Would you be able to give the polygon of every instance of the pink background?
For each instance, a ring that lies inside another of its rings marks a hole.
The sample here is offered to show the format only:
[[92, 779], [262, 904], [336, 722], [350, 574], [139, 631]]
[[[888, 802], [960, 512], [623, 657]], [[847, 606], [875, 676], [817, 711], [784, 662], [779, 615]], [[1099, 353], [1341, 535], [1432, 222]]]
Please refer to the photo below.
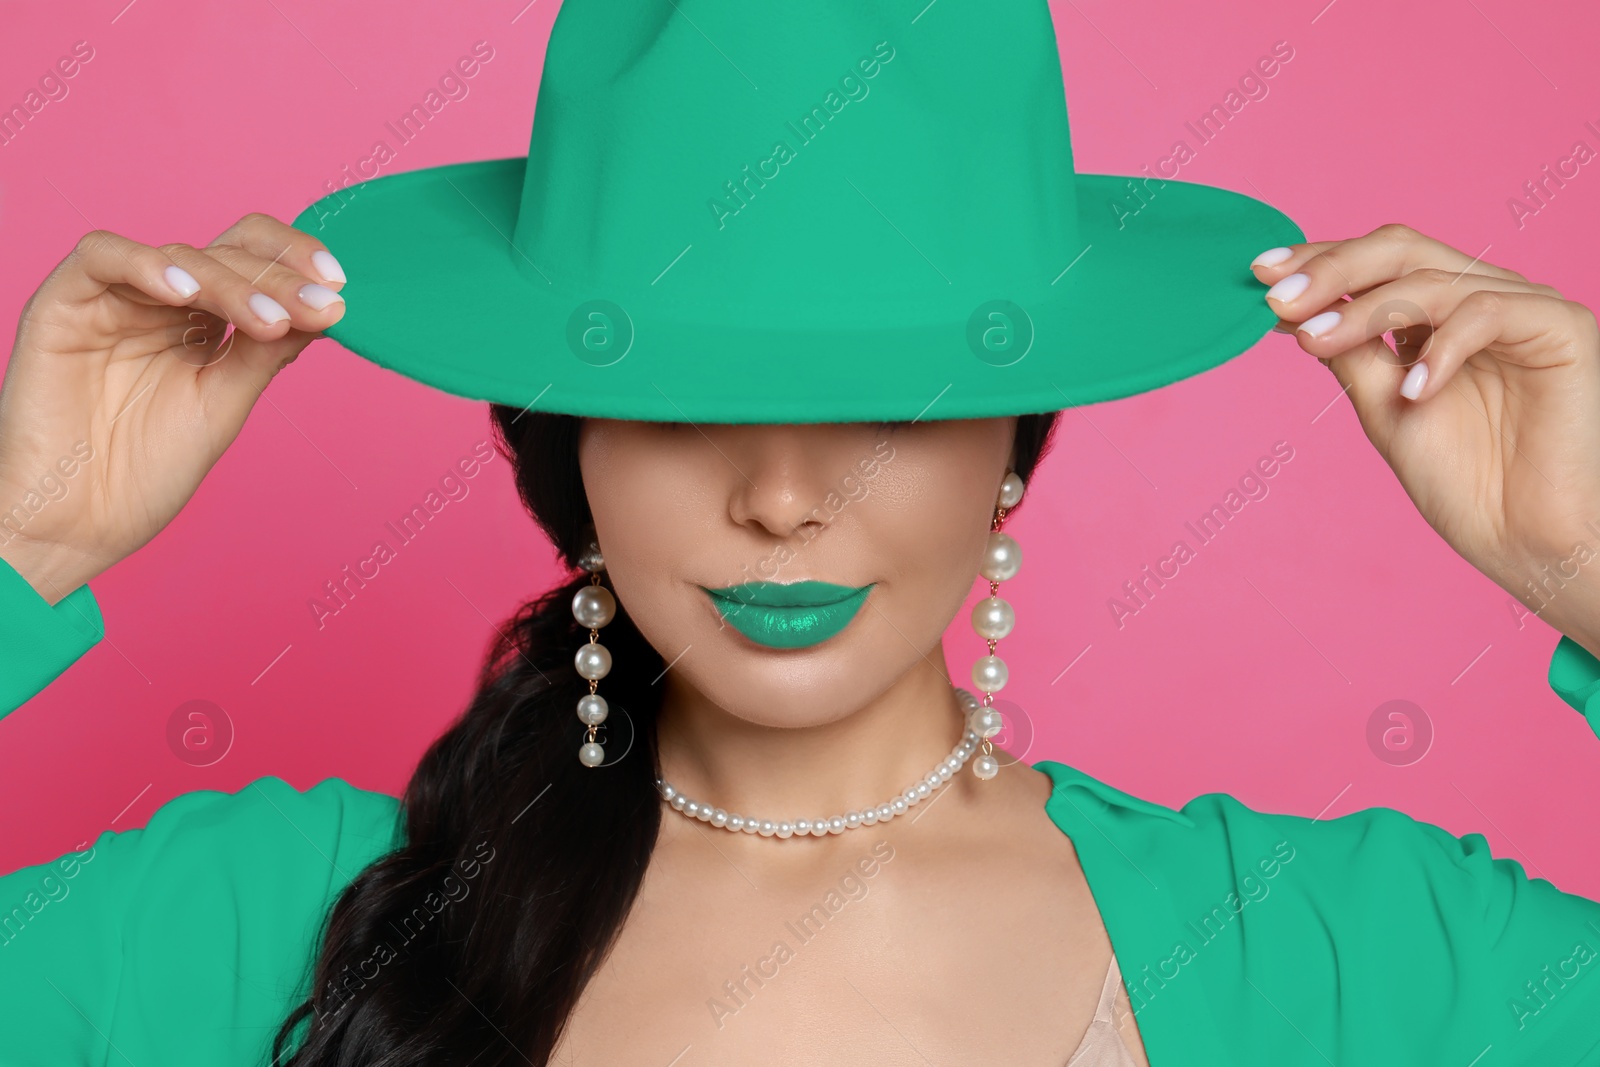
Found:
[[[1276, 333], [1228, 365], [1164, 391], [1064, 415], [1057, 446], [1014, 524], [1028, 567], [1006, 590], [1021, 619], [1004, 649], [1015, 679], [1007, 692], [1039, 727], [1027, 759], [1057, 758], [1138, 795], [1176, 806], [1201, 792], [1226, 791], [1261, 809], [1331, 817], [1373, 805], [1393, 806], [1461, 834], [1474, 831], [1564, 889], [1600, 898], [1600, 854], [1591, 848], [1600, 811], [1600, 739], [1544, 683], [1555, 633], [1452, 553], [1419, 517], [1321, 366]], [[173, 795], [278, 774], [303, 789], [328, 776], [398, 793], [420, 751], [463, 706], [492, 624], [553, 579], [552, 551], [521, 511], [497, 459], [320, 632], [306, 602], [488, 434], [485, 406], [430, 391], [321, 341], [279, 378], [191, 504], [162, 536], [95, 582], [109, 636], [38, 698], [0, 722], [0, 871], [50, 858], [107, 828], [136, 828]], [[1591, 236], [1600, 230], [1600, 161], [1519, 226], [1506, 202], [1581, 139], [1600, 149], [1600, 74], [1592, 59], [1600, 17], [1576, 4], [1393, 5], [1372, 0], [1163, 5], [1077, 0], [1055, 6], [1080, 171], [1136, 173], [1186, 139], [1196, 154], [1177, 176], [1251, 192], [1288, 211], [1315, 240], [1351, 237], [1396, 220], [1598, 305]], [[152, 244], [178, 239], [201, 245], [250, 209], [290, 219], [370, 149], [478, 39], [496, 54], [383, 173], [525, 151], [543, 49], [556, 3], [204, 3], [97, 0], [85, 4], [12, 6], [0, 44], [0, 104], [16, 103], [80, 39], [95, 55], [0, 155], [0, 327], [9, 335], [24, 299], [85, 230], [101, 226]], [[1139, 613], [1117, 628], [1106, 602], [1170, 545], [1279, 440], [1295, 452], [1252, 503]], [[227, 756], [205, 768], [181, 762], [167, 745], [168, 718], [190, 699], [220, 705], [237, 732]], [[1366, 737], [1373, 710], [1397, 698], [1421, 706], [1436, 735], [1424, 759], [1403, 767], [1377, 758]], [[1280, 40], [1295, 54], [1213, 142], [1200, 147], [1188, 127]], [[946, 642], [959, 678], [979, 650], [962, 613]]]

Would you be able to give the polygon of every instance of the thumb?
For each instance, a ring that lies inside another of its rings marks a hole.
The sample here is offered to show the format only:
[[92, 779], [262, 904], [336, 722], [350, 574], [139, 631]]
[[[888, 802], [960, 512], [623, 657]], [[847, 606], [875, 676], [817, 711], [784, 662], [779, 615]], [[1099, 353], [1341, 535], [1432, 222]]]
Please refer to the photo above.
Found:
[[236, 426], [241, 425], [258, 398], [277, 374], [296, 359], [311, 342], [323, 336], [320, 332], [291, 330], [280, 338], [262, 342], [236, 330], [221, 344], [213, 359], [200, 372], [208, 408], [226, 423]]

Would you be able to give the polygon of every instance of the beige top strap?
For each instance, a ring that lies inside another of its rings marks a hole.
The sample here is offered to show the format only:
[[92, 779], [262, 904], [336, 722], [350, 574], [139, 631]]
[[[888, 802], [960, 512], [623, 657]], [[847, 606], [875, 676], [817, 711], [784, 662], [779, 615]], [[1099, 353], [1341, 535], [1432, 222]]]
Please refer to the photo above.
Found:
[[1069, 1059], [1067, 1067], [1134, 1067], [1135, 1062], [1115, 1025], [1113, 1013], [1121, 976], [1118, 962], [1113, 955], [1095, 1014], [1079, 1047]]
[[1120, 982], [1120, 971], [1117, 959], [1113, 954], [1094, 1018], [1096, 1021], [1109, 1023], [1113, 1021], [1113, 1011], [1116, 997]]

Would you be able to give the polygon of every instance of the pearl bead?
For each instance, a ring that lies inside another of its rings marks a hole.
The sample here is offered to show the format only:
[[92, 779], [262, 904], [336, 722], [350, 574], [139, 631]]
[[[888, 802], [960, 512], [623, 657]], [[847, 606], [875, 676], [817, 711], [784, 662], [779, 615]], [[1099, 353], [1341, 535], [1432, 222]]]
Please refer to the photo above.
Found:
[[759, 823], [758, 830], [759, 835], [765, 837], [772, 837], [776, 832], [776, 824], [769, 820], [764, 820]]
[[947, 766], [941, 765], [937, 771], [935, 772], [939, 778], [941, 782], [949, 781], [953, 775], [953, 771]]
[[956, 692], [959, 702], [965, 711], [980, 706], [980, 701], [973, 693], [966, 689], [957, 687]]
[[794, 821], [793, 830], [795, 834], [803, 836], [810, 834], [811, 826], [810, 820], [804, 819]]
[[869, 826], [876, 824], [880, 818], [877, 809], [873, 808], [867, 808], [861, 814], [861, 821], [862, 825]]
[[978, 757], [974, 762], [973, 769], [975, 774], [979, 779], [986, 780], [992, 779], [997, 775], [999, 768], [998, 761], [991, 755], [985, 754]]
[[755, 819], [745, 819], [744, 832], [750, 834], [758, 834], [760, 829], [760, 825]]
[[687, 806], [690, 802], [687, 797], [678, 792], [670, 801], [672, 807], [676, 810], [681, 812], [685, 810]]
[[670, 802], [678, 795], [678, 791], [671, 784], [659, 783], [660, 791], [664, 799]]
[[599, 766], [604, 760], [604, 749], [599, 743], [587, 742], [580, 747], [579, 754], [580, 762], [589, 767]]
[[991, 738], [998, 734], [1004, 728], [1004, 721], [999, 711], [993, 707], [989, 707], [973, 714], [970, 720], [972, 728], [979, 736], [986, 739]]
[[712, 812], [709, 822], [713, 825], [720, 828], [728, 825], [729, 821], [729, 815], [724, 809], [718, 808]]
[[828, 835], [829, 831], [829, 820], [825, 818], [812, 820], [811, 834], [815, 837], [824, 837]]
[[842, 833], [847, 827], [845, 818], [838, 816], [828, 819], [828, 829], [830, 833], [835, 834]]
[[574, 664], [578, 674], [585, 679], [595, 680], [605, 677], [611, 669], [612, 661], [609, 651], [602, 645], [596, 642], [591, 642], [580, 646], [575, 656]]
[[907, 789], [902, 795], [902, 800], [909, 806], [913, 806], [919, 803], [922, 798], [918, 795], [915, 785]]
[[891, 807], [895, 815], [900, 815], [905, 814], [908, 809], [908, 805], [903, 797], [897, 797], [891, 803]]
[[603, 556], [595, 542], [590, 542], [589, 546], [579, 557], [578, 565], [583, 570], [589, 572], [603, 571], [605, 566]]
[[994, 581], [1004, 581], [1015, 577], [1020, 568], [1021, 558], [1020, 548], [1015, 540], [1003, 532], [995, 531], [989, 534], [987, 547], [979, 572], [984, 578]]
[[998, 691], [1004, 687], [1008, 679], [1008, 667], [998, 656], [988, 655], [976, 660], [972, 669], [972, 677], [975, 685], [986, 692], [991, 693]]
[[883, 804], [876, 809], [879, 817], [879, 821], [889, 821], [896, 813], [890, 804]]
[[700, 818], [701, 803], [691, 800], [681, 809], [683, 813], [691, 817]]
[[926, 781], [921, 781], [914, 787], [914, 791], [919, 799], [925, 799], [931, 795], [933, 790]]
[[1008, 602], [996, 595], [978, 601], [971, 612], [971, 623], [978, 635], [986, 639], [1001, 639], [1006, 637], [1013, 631], [1015, 624], [1014, 610]]
[[793, 836], [794, 830], [793, 823], [786, 821], [777, 823], [776, 835], [781, 838], [788, 838]]
[[844, 820], [846, 827], [852, 829], [857, 828], [862, 825], [863, 817], [860, 812], [853, 810], [846, 813]]
[[741, 815], [730, 813], [727, 818], [726, 823], [726, 827], [732, 831], [743, 831], [745, 828], [745, 820]]
[[588, 694], [579, 698], [577, 705], [577, 713], [579, 720], [588, 725], [598, 725], [606, 720], [608, 713], [608, 703], [605, 698], [597, 694]]
[[574, 595], [571, 606], [574, 618], [583, 629], [597, 629], [606, 625], [614, 619], [616, 604], [612, 593], [603, 586], [589, 585], [578, 590]]
[[940, 778], [936, 772], [931, 772], [924, 781], [929, 787], [930, 791], [937, 789], [945, 780]]
[[1015, 507], [1021, 501], [1024, 491], [1024, 484], [1021, 478], [1014, 472], [1008, 472], [1001, 484], [998, 500], [999, 505], [1008, 509]]

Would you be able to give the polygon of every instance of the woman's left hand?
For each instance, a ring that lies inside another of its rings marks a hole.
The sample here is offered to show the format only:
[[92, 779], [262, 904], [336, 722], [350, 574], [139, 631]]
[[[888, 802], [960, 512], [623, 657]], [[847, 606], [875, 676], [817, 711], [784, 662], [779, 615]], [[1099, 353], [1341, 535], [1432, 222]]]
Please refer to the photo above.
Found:
[[[1303, 244], [1263, 255], [1253, 267], [1258, 280], [1273, 284], [1265, 299], [1303, 348], [1328, 366], [1348, 394], [1365, 432], [1426, 520], [1460, 555], [1562, 632], [1600, 657], [1600, 564], [1600, 519], [1600, 334], [1593, 311], [1556, 291], [1399, 225], [1385, 225], [1360, 238]], [[1392, 330], [1393, 350], [1382, 336]]]

